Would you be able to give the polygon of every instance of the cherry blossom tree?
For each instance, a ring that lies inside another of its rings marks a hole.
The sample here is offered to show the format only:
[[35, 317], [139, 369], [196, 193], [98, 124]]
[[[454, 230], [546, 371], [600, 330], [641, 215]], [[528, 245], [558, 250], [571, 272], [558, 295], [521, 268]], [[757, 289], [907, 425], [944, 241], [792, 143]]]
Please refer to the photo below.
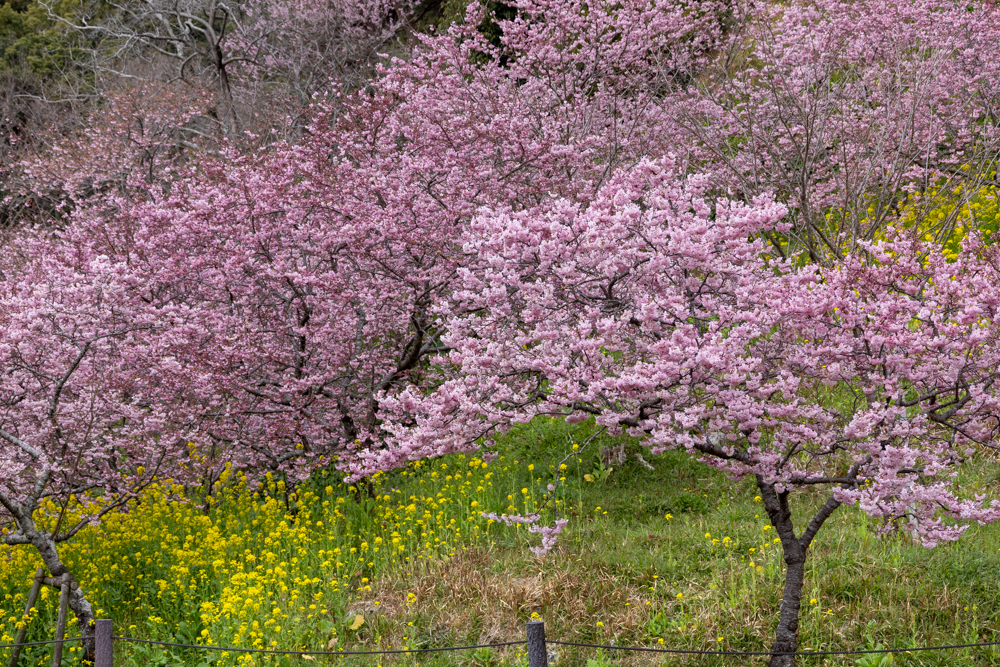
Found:
[[[956, 484], [953, 469], [981, 446], [995, 447], [1000, 424], [995, 386], [997, 380], [1000, 255], [970, 238], [960, 258], [951, 262], [932, 246], [902, 235], [865, 246], [831, 269], [803, 268], [767, 250], [761, 233], [787, 231], [786, 207], [762, 196], [749, 203], [705, 198], [713, 179], [688, 175], [670, 160], [643, 163], [616, 176], [588, 206], [566, 200], [545, 213], [482, 210], [464, 236], [464, 251], [477, 259], [466, 267], [446, 312], [448, 354], [441, 365], [454, 373], [431, 394], [411, 387], [384, 400], [397, 421], [387, 427], [396, 437], [390, 449], [359, 453], [354, 474], [397, 467], [405, 461], [479, 448], [483, 437], [542, 415], [563, 415], [569, 422], [591, 419], [611, 430], [641, 437], [654, 453], [679, 447], [734, 478], [754, 478], [784, 553], [786, 580], [770, 665], [791, 665], [798, 645], [798, 616], [808, 550], [825, 522], [842, 504], [855, 504], [890, 527], [901, 522], [929, 547], [958, 537], [970, 523], [1000, 519], [1000, 502], [968, 495]], [[793, 516], [789, 499], [805, 489], [828, 489], [810, 517]]]
[[2, 170], [7, 196], [2, 203], [11, 221], [20, 224], [65, 224], [76, 210], [87, 209], [89, 218], [102, 210], [107, 223], [112, 225], [118, 208], [108, 209], [106, 196], [113, 194], [121, 200], [147, 199], [150, 193], [167, 189], [178, 173], [220, 144], [222, 137], [212, 125], [201, 122], [212, 105], [211, 94], [187, 86], [140, 83], [122, 86], [105, 94], [105, 104], [81, 118], [74, 118], [36, 133], [24, 155]]
[[[691, 63], [705, 48], [683, 41], [699, 29], [682, 12], [653, 11], [640, 2], [623, 4], [620, 15], [609, 12], [602, 28], [581, 35], [580, 5], [554, 3], [544, 30], [523, 19], [504, 23], [504, 48], [524, 54], [501, 65], [498, 48], [478, 33], [472, 21], [426, 41], [410, 62], [397, 61], [368, 89], [314, 105], [306, 140], [297, 145], [277, 144], [257, 156], [228, 153], [161, 188], [147, 188], [143, 202], [128, 193], [79, 212], [75, 218], [101, 251], [128, 262], [147, 279], [204, 314], [205, 327], [227, 343], [228, 355], [210, 349], [185, 361], [231, 398], [230, 411], [241, 418], [212, 428], [220, 447], [239, 441], [256, 450], [260, 465], [302, 473], [351, 449], [370, 450], [381, 447], [378, 395], [402, 385], [429, 381], [426, 356], [443, 350], [435, 309], [446, 300], [467, 257], [455, 243], [456, 235], [482, 205], [544, 212], [558, 196], [585, 202], [591, 199], [613, 164], [638, 160], [648, 149], [668, 143], [655, 117], [642, 115], [653, 93], [616, 72], [671, 49], [678, 63]], [[598, 50], [608, 34], [640, 24], [649, 26], [649, 40], [627, 40], [605, 54]], [[555, 44], [543, 61], [531, 56], [544, 43]], [[523, 8], [540, 13], [542, 5], [525, 3]], [[115, 223], [102, 222], [112, 210]]]
[[747, 198], [770, 191], [789, 207], [793, 228], [771, 240], [778, 252], [807, 255], [811, 261], [834, 262], [884, 234], [886, 227], [903, 218], [943, 243], [958, 228], [976, 227], [976, 216], [963, 207], [995, 179], [1000, 140], [997, 127], [1000, 20], [993, 2], [958, 3], [936, 0], [909, 2], [823, 0], [819, 2], [741, 3], [734, 7], [733, 21], [715, 64], [673, 96], [676, 119], [689, 147], [718, 179], [723, 190]]
[[[422, 37], [408, 60], [391, 60], [363, 90], [334, 87], [310, 108], [300, 143], [265, 140], [259, 152], [240, 153], [236, 142], [187, 165], [175, 151], [204, 97], [174, 113], [120, 113], [157, 122], [88, 136], [57, 154], [74, 160], [26, 163], [24, 174], [69, 192], [70, 210], [53, 229], [24, 229], [7, 247], [0, 293], [1, 502], [12, 525], [7, 542], [33, 544], [54, 575], [65, 571], [55, 544], [125, 503], [156, 477], [211, 484], [226, 463], [249, 473], [274, 470], [299, 478], [332, 461], [357, 478], [419, 458], [475, 449], [480, 438], [545, 413], [642, 436], [654, 451], [681, 446], [731, 475], [755, 479], [784, 550], [788, 575], [771, 664], [791, 663], [807, 552], [824, 521], [844, 502], [908, 527], [929, 545], [957, 537], [970, 521], [993, 521], [999, 510], [986, 499], [965, 497], [949, 475], [973, 447], [996, 442], [997, 252], [970, 233], [957, 260], [890, 226], [933, 188], [976, 188], [990, 171], [992, 83], [974, 73], [978, 36], [970, 36], [991, 14], [920, 3], [906, 11], [899, 39], [872, 34], [876, 51], [853, 39], [832, 3], [761, 9], [759, 16], [722, 2], [519, 0], [493, 40], [479, 31], [488, 9], [476, 4], [445, 34]], [[236, 9], [176, 2], [165, 15], [150, 14], [118, 36], [189, 65], [203, 56], [237, 129], [229, 67], [295, 65], [267, 41], [287, 29], [308, 49], [320, 47], [297, 22], [322, 19], [273, 5]], [[830, 489], [804, 525], [790, 512], [789, 495], [804, 487]], [[856, 22], [877, 14], [878, 3], [862, 1], [842, 8]], [[785, 243], [790, 237], [811, 250], [816, 262], [803, 268]], [[935, 41], [926, 49], [912, 48], [917, 31], [934, 26]], [[47, 497], [63, 509], [48, 522], [34, 518]], [[73, 608], [85, 626], [90, 609], [80, 591]], [[541, 531], [543, 551], [553, 545], [559, 525]]]
[[[435, 316], [468, 259], [454, 241], [480, 205], [545, 212], [558, 197], [589, 202], [614, 163], [633, 161], [668, 141], [642, 112], [656, 92], [614, 73], [648, 59], [670, 57], [684, 68], [706, 49], [691, 39], [699, 25], [682, 12], [655, 11], [636, 1], [604, 15], [595, 31], [579, 19], [583, 4], [530, 3], [519, 19], [505, 23], [503, 48], [520, 55], [507, 63], [471, 21], [426, 41], [411, 62], [396, 62], [368, 89], [313, 108], [307, 140], [298, 145], [278, 144], [259, 154], [240, 155], [232, 149], [188, 166], [170, 159], [193, 106], [150, 114], [140, 98], [110, 106], [110, 132], [96, 132], [78, 145], [54, 144], [54, 157], [24, 164], [31, 188], [65, 192], [70, 211], [53, 230], [25, 227], [5, 248], [11, 255], [4, 295], [5, 381], [13, 383], [5, 431], [14, 467], [8, 476], [12, 535], [58, 558], [54, 545], [80, 528], [24, 528], [43, 496], [56, 498], [67, 508], [104, 496], [116, 508], [155, 476], [211, 482], [227, 461], [246, 471], [278, 470], [300, 477], [350, 450], [375, 451], [382, 438], [378, 397], [404, 384], [427, 382], [426, 356], [444, 350]], [[46, 352], [29, 357], [20, 329], [33, 330], [48, 321]], [[603, 41], [638, 24], [650, 26], [647, 40], [618, 39], [605, 51]], [[50, 418], [29, 423], [19, 410], [44, 403], [56, 405]], [[94, 403], [90, 410], [58, 408], [79, 396]], [[37, 494], [22, 487], [35, 471], [43, 471]], [[83, 623], [88, 617], [82, 592], [74, 608]], [[68, 419], [90, 419], [86, 428], [58, 421], [64, 413]], [[120, 469], [132, 465], [120, 481], [107, 471]]]
[[[6, 525], [1, 538], [7, 545], [31, 545], [54, 578], [70, 573], [57, 547], [110, 512], [120, 511], [148, 485], [164, 478], [181, 483], [198, 478], [200, 463], [190, 447], [199, 440], [198, 417], [218, 410], [218, 397], [201, 396], [188, 377], [176, 374], [172, 351], [180, 340], [188, 344], [200, 337], [202, 329], [184, 305], [161, 300], [137, 279], [127, 264], [102, 255], [70, 236], [15, 234], [4, 247], [0, 291], [0, 479], [0, 503]], [[93, 637], [93, 610], [82, 587], [73, 586], [68, 600], [84, 637]]]

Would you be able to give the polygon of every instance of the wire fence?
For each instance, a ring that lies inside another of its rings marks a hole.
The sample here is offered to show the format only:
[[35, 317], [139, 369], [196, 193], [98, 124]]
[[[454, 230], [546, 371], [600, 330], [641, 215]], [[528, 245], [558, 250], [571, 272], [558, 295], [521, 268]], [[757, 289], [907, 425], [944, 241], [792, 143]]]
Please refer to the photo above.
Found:
[[342, 656], [351, 655], [383, 655], [431, 652], [442, 652], [521, 645], [525, 644], [525, 640], [473, 645], [427, 648], [397, 649], [389, 649], [370, 651], [351, 651], [343, 650], [321, 651], [285, 650], [277, 649], [255, 649], [186, 644], [153, 640], [148, 640], [122, 636], [113, 636], [113, 640], [194, 649], [200, 649], [221, 652], [227, 652], [313, 656], [330, 655]]
[[608, 645], [548, 640], [547, 644], [551, 644], [621, 651], [644, 652], [690, 655], [721, 656], [763, 656], [782, 655], [807, 656], [851, 655], [872, 654], [890, 654], [994, 646], [1000, 646], [1000, 641], [995, 641], [967, 644], [918, 647], [905, 647], [873, 649], [802, 651], [759, 651], [672, 649], [668, 648]]
[[78, 641], [82, 641], [83, 637], [76, 637], [72, 638], [68, 638], [40, 641], [5, 644], [0, 644], [0, 649], [11, 648], [18, 648], [27, 646], [46, 645], [58, 644]]
[[96, 620], [94, 637], [78, 637], [8, 644], [0, 644], [0, 649], [19, 649], [26, 646], [52, 645], [90, 640], [95, 644], [94, 667], [113, 667], [114, 642], [136, 643], [205, 651], [277, 655], [314, 656], [373, 656], [445, 652], [526, 645], [528, 650], [529, 667], [550, 667], [548, 644], [611, 651], [656, 653], [695, 656], [735, 657], [798, 656], [802, 657], [877, 654], [892, 654], [990, 647], [1000, 646], [1000, 640], [974, 643], [913, 647], [831, 650], [777, 651], [704, 650], [615, 645], [554, 640], [546, 640], [543, 621], [527, 622], [525, 639], [512, 641], [443, 647], [387, 649], [365, 651], [339, 650], [318, 651], [250, 648], [181, 643], [113, 635], [112, 621], [105, 619]]

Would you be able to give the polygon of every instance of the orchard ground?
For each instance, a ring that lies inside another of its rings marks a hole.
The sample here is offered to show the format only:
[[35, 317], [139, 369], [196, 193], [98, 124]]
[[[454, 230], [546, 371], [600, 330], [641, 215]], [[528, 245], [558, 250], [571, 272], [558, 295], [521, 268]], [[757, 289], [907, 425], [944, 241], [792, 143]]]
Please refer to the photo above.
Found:
[[[554, 466], [593, 434], [591, 427], [538, 419], [502, 439], [501, 456], [488, 463], [469, 456], [451, 456], [378, 477], [367, 494], [318, 474], [291, 493], [276, 479], [262, 489], [247, 489], [234, 475], [212, 499], [166, 486], [151, 490], [138, 505], [86, 531], [64, 547], [67, 561], [103, 616], [114, 619], [117, 634], [189, 643], [267, 648], [364, 650], [430, 647], [520, 640], [533, 613], [544, 618], [549, 639], [699, 650], [767, 650], [784, 580], [779, 546], [751, 482], [734, 483], [679, 451], [653, 457], [636, 442], [626, 442], [626, 462], [609, 466], [601, 460], [600, 448], [622, 442], [602, 435], [567, 460], [562, 472]], [[811, 550], [801, 619], [803, 651], [973, 643], [1000, 639], [1000, 526], [970, 528], [960, 541], [925, 550], [903, 531], [879, 537], [881, 525], [852, 508], [841, 508], [828, 523]], [[116, 665], [301, 664], [304, 658], [242, 655], [117, 643]], [[37, 561], [28, 547], [1, 547], [2, 642], [12, 641]], [[372, 658], [318, 657], [313, 662], [359, 665], [526, 665], [522, 648]], [[744, 665], [753, 659], [625, 654], [550, 645], [559, 665]], [[484, 520], [479, 512], [525, 512], [541, 506], [550, 523], [552, 507], [571, 519], [554, 550], [541, 560], [528, 551], [540, 536]], [[897, 655], [891, 665], [997, 665], [1000, 653], [997, 647]], [[996, 461], [985, 456], [962, 469], [964, 488], [996, 493], [1000, 480]], [[58, 597], [44, 588], [36, 619], [30, 620], [29, 640], [51, 639]], [[803, 658], [801, 665], [889, 665], [885, 656]], [[22, 666], [49, 663], [47, 647], [28, 647], [21, 656]], [[546, 486], [565, 477], [546, 506]]]

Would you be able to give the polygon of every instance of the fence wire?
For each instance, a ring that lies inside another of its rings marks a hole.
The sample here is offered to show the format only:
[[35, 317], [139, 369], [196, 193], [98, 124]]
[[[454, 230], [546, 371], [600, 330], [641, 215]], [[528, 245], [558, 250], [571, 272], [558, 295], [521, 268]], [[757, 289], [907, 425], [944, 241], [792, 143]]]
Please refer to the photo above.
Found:
[[27, 646], [58, 644], [69, 642], [80, 641], [84, 639], [84, 637], [75, 637], [73, 638], [67, 638], [42, 641], [26, 642], [10, 644], [0, 644], [0, 649], [9, 648], [17, 648]]
[[[629, 646], [562, 641], [546, 639], [546, 644], [617, 651], [642, 652], [689, 655], [720, 656], [770, 656], [774, 655], [817, 656], [883, 654], [935, 651], [1000, 646], [1000, 640], [974, 643], [917, 647], [906, 647], [870, 649], [805, 651], [784, 652], [778, 651], [703, 650]], [[525, 645], [526, 640], [445, 647], [356, 651], [339, 650], [319, 651], [242, 648], [192, 644], [143, 639], [125, 636], [112, 636], [114, 640], [171, 647], [222, 652], [317, 656], [380, 655], [442, 652]], [[0, 644], [0, 649], [45, 645], [82, 641], [84, 636], [63, 639], [6, 644]]]
[[112, 636], [115, 640], [184, 648], [203, 649], [222, 652], [297, 655], [332, 655], [336, 656], [351, 655], [378, 655], [429, 652], [440, 652], [521, 645], [525, 644], [526, 640], [486, 644], [432, 648], [390, 649], [371, 651], [348, 651], [344, 650], [330, 651], [312, 651], [269, 649], [254, 649], [230, 647], [221, 647], [206, 645], [196, 645], [134, 638], [123, 636]]
[[[813, 656], [877, 654], [886, 654], [1000, 646], [1000, 641], [920, 647], [902, 647], [896, 648], [784, 652], [778, 651], [701, 650], [627, 646], [560, 641], [546, 639], [545, 644], [623, 651], [714, 656], [765, 656], [778, 655]], [[116, 640], [194, 649], [205, 649], [223, 652], [301, 655], [369, 655], [402, 654], [426, 652], [440, 652], [521, 645], [527, 644], [525, 640], [485, 644], [433, 648], [391, 649], [372, 651], [302, 651], [267, 649], [254, 649], [185, 644], [120, 636], [113, 636]]]
[[1000, 645], [1000, 641], [994, 641], [968, 644], [902, 648], [813, 651], [756, 651], [679, 649], [625, 646], [570, 642], [546, 639], [546, 644], [550, 644], [623, 651], [663, 653], [693, 655], [732, 656], [761, 656], [784, 655], [807, 656], [846, 655], [902, 653], [925, 651], [931, 651], [993, 646]]

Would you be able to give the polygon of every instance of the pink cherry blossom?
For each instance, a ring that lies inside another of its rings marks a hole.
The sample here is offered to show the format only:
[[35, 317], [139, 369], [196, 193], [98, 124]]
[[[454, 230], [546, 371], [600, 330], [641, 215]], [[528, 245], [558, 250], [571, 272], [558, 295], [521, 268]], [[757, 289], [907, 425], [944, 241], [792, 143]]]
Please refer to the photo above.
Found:
[[[386, 397], [382, 405], [397, 417], [384, 427], [395, 436], [388, 447], [359, 452], [357, 473], [395, 467], [408, 460], [476, 449], [482, 437], [541, 415], [589, 416], [610, 430], [644, 438], [653, 453], [679, 447], [735, 478], [753, 477], [783, 548], [788, 569], [785, 599], [774, 651], [795, 650], [795, 627], [807, 550], [826, 519], [844, 502], [884, 519], [886, 531], [902, 525], [929, 546], [958, 537], [970, 523], [987, 523], [1000, 518], [999, 502], [965, 494], [954, 482], [954, 467], [978, 447], [997, 447], [999, 401], [994, 390], [1000, 356], [997, 333], [1000, 280], [999, 251], [970, 236], [957, 260], [904, 232], [867, 245], [829, 269], [795, 263], [768, 252], [762, 234], [787, 230], [786, 208], [763, 196], [750, 203], [705, 198], [702, 177], [685, 175], [673, 160], [644, 161], [615, 175], [588, 206], [566, 200], [544, 212], [481, 211], [464, 235], [464, 250], [472, 257], [443, 314], [449, 351], [442, 363], [452, 373], [431, 392], [411, 387]], [[828, 488], [826, 503], [796, 532], [788, 498], [796, 489]]]

